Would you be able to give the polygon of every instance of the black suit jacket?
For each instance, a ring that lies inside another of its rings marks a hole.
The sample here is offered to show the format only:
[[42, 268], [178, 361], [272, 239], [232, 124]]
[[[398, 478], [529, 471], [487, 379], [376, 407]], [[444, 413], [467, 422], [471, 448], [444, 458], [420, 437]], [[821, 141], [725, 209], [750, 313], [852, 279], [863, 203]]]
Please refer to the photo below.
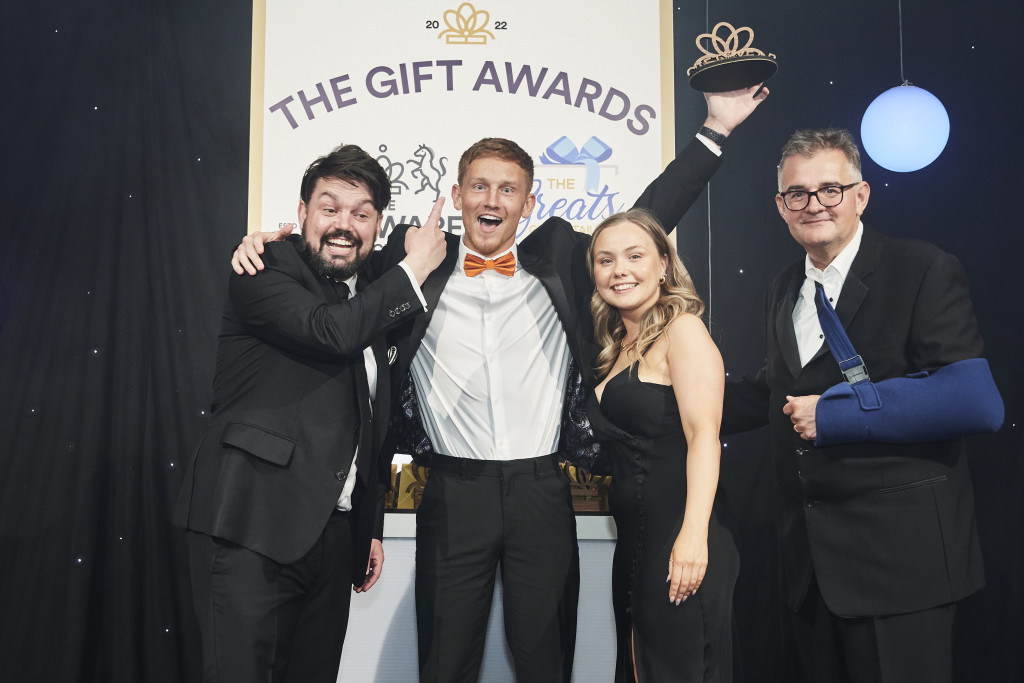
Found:
[[[817, 395], [844, 379], [826, 345], [801, 369], [791, 315], [805, 276], [803, 259], [783, 271], [770, 286], [766, 302], [767, 363], [758, 374], [727, 386], [723, 432], [735, 432], [769, 423], [778, 497], [781, 564], [787, 605], [795, 611], [804, 599], [812, 570], [828, 607], [839, 616], [885, 615], [917, 611], [959, 600], [984, 585], [983, 570], [975, 523], [972, 487], [962, 440], [913, 444], [862, 443], [818, 448], [798, 437], [783, 410], [787, 395]], [[867, 228], [835, 310], [875, 382], [982, 355], [982, 345], [963, 268], [956, 258], [920, 241], [889, 239]]]
[[[383, 517], [383, 492], [390, 461], [378, 458], [389, 415], [390, 393], [388, 356], [382, 333], [423, 311], [411, 282], [402, 269], [393, 269], [368, 285], [361, 275], [358, 295], [350, 300], [342, 298], [338, 285], [314, 274], [299, 253], [297, 236], [286, 242], [266, 244], [265, 269], [256, 276], [232, 275], [222, 321], [211, 413], [184, 479], [174, 521], [188, 529], [234, 542], [280, 563], [292, 563], [305, 555], [322, 532], [338, 500], [358, 444], [357, 483], [353, 498], [355, 521], [353, 583], [362, 584], [372, 537], [380, 537]], [[363, 350], [372, 344], [377, 361], [377, 391], [371, 414]]]
[[[553, 216], [519, 242], [518, 253], [521, 266], [543, 283], [564, 329], [572, 358], [562, 423], [560, 453], [574, 462], [588, 468], [593, 466], [597, 451], [589, 430], [589, 419], [604, 419], [599, 415], [586, 416], [584, 391], [595, 385], [593, 362], [599, 350], [595, 342], [589, 302], [595, 287], [588, 271], [586, 254], [591, 235], [578, 232], [565, 220]], [[399, 360], [394, 369], [394, 376], [400, 383], [396, 390], [401, 406], [392, 421], [391, 440], [385, 451], [409, 453], [421, 464], [428, 465], [433, 451], [422, 425], [409, 367], [447, 282], [457, 265], [459, 236], [447, 234], [447, 258], [424, 282], [422, 289], [429, 311], [389, 333], [389, 342], [399, 349]], [[695, 138], [644, 191], [635, 206], [649, 209], [658, 217], [667, 230], [671, 231], [700, 194], [722, 160]], [[404, 257], [404, 232], [409, 226], [399, 226], [382, 254], [384, 267], [392, 266]]]

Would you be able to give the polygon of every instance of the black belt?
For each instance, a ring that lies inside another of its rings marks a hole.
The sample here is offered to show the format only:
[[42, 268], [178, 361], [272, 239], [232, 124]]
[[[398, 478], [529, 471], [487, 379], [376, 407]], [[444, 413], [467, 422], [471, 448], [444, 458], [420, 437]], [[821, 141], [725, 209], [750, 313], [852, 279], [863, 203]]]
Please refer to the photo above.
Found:
[[436, 453], [431, 460], [430, 470], [469, 476], [507, 477], [525, 474], [532, 474], [537, 475], [552, 471], [559, 471], [559, 467], [557, 454], [550, 454], [538, 457], [512, 460], [482, 460], [454, 457]]

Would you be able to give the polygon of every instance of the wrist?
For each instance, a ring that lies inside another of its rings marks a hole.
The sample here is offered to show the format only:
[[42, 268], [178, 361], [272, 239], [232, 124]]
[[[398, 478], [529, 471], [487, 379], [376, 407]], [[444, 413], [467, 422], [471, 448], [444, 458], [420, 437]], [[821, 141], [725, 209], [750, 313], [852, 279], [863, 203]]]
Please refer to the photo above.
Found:
[[418, 285], [422, 285], [425, 280], [425, 275], [420, 264], [408, 256], [399, 263], [399, 265], [405, 268], [407, 273], [411, 274], [412, 278], [416, 281]]
[[698, 134], [706, 138], [720, 147], [723, 147], [728, 136], [728, 131], [723, 132], [721, 129], [725, 126], [716, 126], [718, 127], [709, 126], [706, 121], [698, 130]]
[[706, 539], [708, 534], [708, 523], [703, 524], [691, 522], [688, 522], [684, 520], [684, 522], [680, 528], [679, 536], [700, 538], [702, 539]]

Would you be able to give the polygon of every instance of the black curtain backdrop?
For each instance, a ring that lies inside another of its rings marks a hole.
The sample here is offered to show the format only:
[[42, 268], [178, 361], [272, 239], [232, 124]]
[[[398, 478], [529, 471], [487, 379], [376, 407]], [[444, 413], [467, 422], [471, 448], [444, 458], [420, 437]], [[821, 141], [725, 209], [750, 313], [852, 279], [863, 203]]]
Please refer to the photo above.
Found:
[[[198, 681], [198, 641], [189, 592], [182, 532], [169, 523], [181, 476], [209, 400], [215, 345], [230, 250], [246, 230], [251, 5], [239, 0], [101, 0], [86, 4], [57, 0], [51, 3], [8, 2], [0, 12], [0, 49], [3, 55], [0, 281], [0, 681]], [[916, 174], [889, 173], [865, 158], [865, 176], [873, 190], [865, 221], [889, 234], [924, 238], [959, 256], [967, 267], [989, 357], [1007, 405], [1007, 423], [998, 434], [974, 440], [971, 463], [989, 586], [961, 604], [956, 647], [958, 681], [1023, 681], [1024, 476], [1020, 473], [1023, 365], [1017, 352], [1022, 297], [1021, 126], [1024, 90], [1015, 76], [1024, 12], [1018, 0], [903, 0], [906, 78], [938, 96], [950, 113], [952, 136], [940, 160]], [[846, 126], [858, 134], [861, 114], [875, 96], [900, 83], [896, 0], [830, 5], [809, 2], [763, 3], [734, 0], [710, 3], [709, 20], [754, 26], [757, 46], [778, 54], [781, 67], [768, 102], [728, 141], [728, 162], [712, 183], [709, 201], [691, 212], [682, 225], [680, 248], [711, 308], [713, 328], [733, 377], [757, 369], [763, 353], [763, 293], [774, 274], [801, 254], [774, 209], [774, 169], [780, 147], [795, 127]], [[739, 544], [743, 562], [735, 608], [742, 681], [790, 681], [790, 662], [779, 629], [770, 471], [761, 434], [727, 440], [719, 502]], [[706, 26], [705, 2], [676, 2], [677, 140], [693, 135], [704, 105], [686, 84], [684, 70], [698, 55], [692, 39]], [[310, 17], [310, 40], [343, 40]], [[387, 27], [362, 28], [381, 31], [382, 54], [387, 52]]]

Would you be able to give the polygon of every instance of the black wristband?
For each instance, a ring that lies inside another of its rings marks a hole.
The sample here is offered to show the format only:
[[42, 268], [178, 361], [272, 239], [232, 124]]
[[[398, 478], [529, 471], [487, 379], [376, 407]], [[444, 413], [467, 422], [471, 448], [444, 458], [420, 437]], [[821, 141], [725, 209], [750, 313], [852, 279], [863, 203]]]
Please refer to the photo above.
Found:
[[702, 125], [697, 133], [707, 138], [716, 144], [722, 147], [727, 139], [727, 136], [720, 133], [707, 127]]

